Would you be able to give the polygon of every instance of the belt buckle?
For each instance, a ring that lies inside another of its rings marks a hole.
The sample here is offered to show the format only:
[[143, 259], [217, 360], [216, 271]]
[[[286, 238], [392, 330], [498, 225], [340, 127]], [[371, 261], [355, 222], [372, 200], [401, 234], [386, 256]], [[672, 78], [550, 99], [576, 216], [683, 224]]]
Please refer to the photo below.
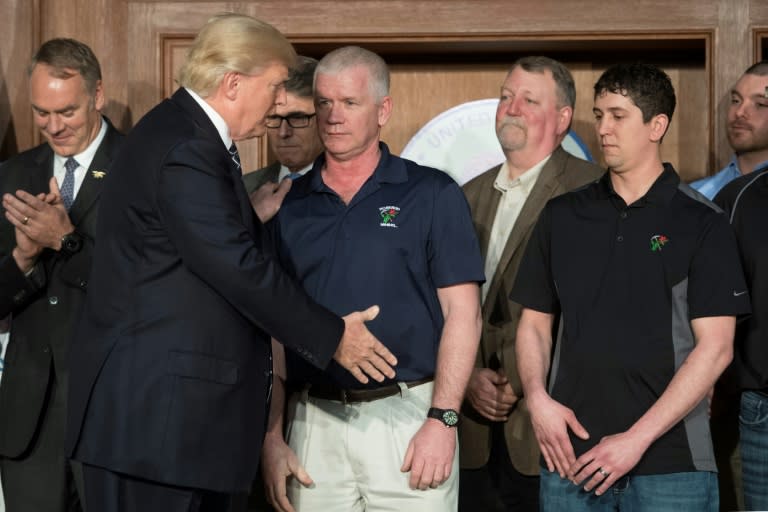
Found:
[[345, 389], [342, 388], [340, 389], [341, 401], [345, 407], [346, 406], [348, 405], [347, 397], [347, 393]]

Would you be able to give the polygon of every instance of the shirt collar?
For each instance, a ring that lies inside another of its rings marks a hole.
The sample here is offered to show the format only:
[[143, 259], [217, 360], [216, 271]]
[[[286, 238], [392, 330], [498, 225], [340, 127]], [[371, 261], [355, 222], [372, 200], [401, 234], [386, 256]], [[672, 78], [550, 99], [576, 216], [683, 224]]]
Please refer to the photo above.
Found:
[[[90, 166], [101, 143], [106, 135], [107, 129], [107, 122], [102, 116], [100, 120], [101, 125], [96, 137], [92, 140], [85, 150], [78, 154], [71, 156], [77, 161], [78, 165], [87, 170]], [[62, 156], [55, 153], [54, 162], [57, 167], [64, 167], [65, 162], [71, 157], [67, 156]]]
[[220, 136], [226, 148], [229, 149], [233, 143], [228, 126], [222, 116], [209, 104], [200, 96], [195, 92], [187, 88], [185, 89], [204, 111], [213, 124]]
[[[379, 183], [402, 183], [407, 181], [408, 177], [405, 161], [400, 158], [394, 158], [391, 154], [387, 145], [383, 142], [379, 141], [380, 159], [371, 177], [371, 179]], [[324, 152], [316, 159], [312, 169], [312, 173], [310, 182], [310, 190], [316, 192], [322, 191], [326, 188], [322, 178], [322, 171], [326, 161]]]
[[503, 193], [519, 185], [527, 195], [535, 184], [543, 168], [551, 157], [551, 153], [532, 167], [524, 172], [517, 178], [510, 180], [509, 175], [509, 167], [506, 160], [502, 165], [494, 182], [494, 188]]
[[297, 174], [301, 176], [305, 175], [313, 166], [312, 164], [309, 164], [294, 173], [291, 172], [289, 168], [281, 164], [280, 169], [278, 175], [278, 182], [292, 174]]
[[[731, 159], [727, 167], [735, 172], [734, 177], [739, 177], [742, 175], [741, 170], [738, 164], [737, 156], [738, 155], [734, 154]], [[768, 169], [768, 159], [756, 165], [752, 172], [759, 171], [763, 170]]]
[[[681, 179], [671, 164], [667, 162], [663, 163], [664, 170], [657, 178], [645, 195], [632, 204], [641, 205], [645, 203], [669, 203], [676, 192]], [[614, 191], [609, 172], [604, 173], [598, 181], [598, 192], [601, 198], [617, 198], [623, 201], [623, 199]]]

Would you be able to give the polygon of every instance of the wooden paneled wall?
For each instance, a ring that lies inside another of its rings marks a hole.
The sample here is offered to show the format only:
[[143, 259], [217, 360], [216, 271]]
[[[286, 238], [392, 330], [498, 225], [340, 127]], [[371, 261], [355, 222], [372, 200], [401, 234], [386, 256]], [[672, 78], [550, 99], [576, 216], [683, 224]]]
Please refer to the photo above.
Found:
[[[768, 35], [768, 3], [763, 0], [637, 0], [633, 3], [622, 0], [440, 0], [359, 0], [347, 6], [336, 0], [270, 0], [231, 2], [156, 0], [0, 0], [0, 160], [40, 142], [31, 120], [26, 83], [26, 62], [38, 45], [46, 39], [59, 36], [75, 37], [89, 44], [101, 60], [109, 103], [104, 112], [125, 131], [174, 87], [171, 74], [191, 36], [214, 12], [240, 11], [267, 20], [288, 35], [300, 49], [316, 53], [346, 43], [365, 44], [393, 59], [393, 94], [398, 110], [384, 136], [398, 152], [421, 124], [447, 104], [496, 95], [506, 64], [519, 55], [544, 52], [565, 60], [574, 72], [579, 92], [575, 128], [590, 145], [591, 84], [610, 61], [620, 59], [627, 40], [629, 57], [645, 56], [651, 62], [664, 57], [669, 41], [677, 37], [696, 40], [688, 60], [684, 48], [676, 59], [663, 65], [675, 82], [680, 104], [663, 150], [688, 180], [714, 171], [726, 163], [730, 154], [722, 127], [729, 88], [742, 71], [758, 57]], [[262, 164], [265, 158], [264, 145], [257, 142], [245, 149], [246, 168]], [[440, 56], [434, 63], [425, 62], [423, 54]], [[409, 61], [408, 54], [422, 55], [415, 63]], [[454, 53], [461, 65], [450, 60]], [[603, 51], [613, 57], [602, 60]]]

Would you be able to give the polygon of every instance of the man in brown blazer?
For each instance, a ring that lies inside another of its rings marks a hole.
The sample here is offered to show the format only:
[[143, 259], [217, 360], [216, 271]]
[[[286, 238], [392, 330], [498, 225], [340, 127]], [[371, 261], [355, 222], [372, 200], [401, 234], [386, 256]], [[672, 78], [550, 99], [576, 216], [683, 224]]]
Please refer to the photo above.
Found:
[[[513, 64], [501, 88], [500, 100], [496, 115], [496, 133], [506, 158], [506, 162], [489, 170], [464, 185], [485, 262], [486, 282], [482, 289], [483, 332], [475, 368], [468, 386], [459, 430], [461, 467], [460, 510], [538, 511], [539, 450], [516, 368], [515, 338], [521, 307], [508, 298], [527, 243], [540, 212], [549, 199], [597, 179], [604, 172], [598, 166], [570, 155], [560, 145], [570, 128], [575, 100], [575, 86], [570, 71], [560, 63], [545, 57], [525, 57]], [[485, 503], [478, 503], [478, 496], [482, 496]]]

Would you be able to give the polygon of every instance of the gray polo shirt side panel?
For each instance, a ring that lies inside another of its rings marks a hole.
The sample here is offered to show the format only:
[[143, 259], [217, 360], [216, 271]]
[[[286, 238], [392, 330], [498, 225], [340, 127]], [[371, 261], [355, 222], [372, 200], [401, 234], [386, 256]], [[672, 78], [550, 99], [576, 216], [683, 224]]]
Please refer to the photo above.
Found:
[[[693, 463], [697, 470], [717, 472], [709, 426], [708, 400], [704, 398], [684, 419], [685, 428]], [[695, 345], [695, 341], [688, 316], [687, 297], [687, 291], [688, 279], [673, 287], [673, 341], [675, 349], [675, 366], [676, 372]], [[678, 189], [687, 196], [704, 204], [718, 212], [724, 211], [705, 196], [689, 186], [681, 182]]]
[[560, 316], [557, 337], [555, 342], [554, 353], [552, 360], [549, 379], [548, 392], [551, 397], [553, 390], [555, 384], [560, 361], [561, 346], [564, 338], [564, 326], [565, 322], [562, 313]]
[[[707, 400], [704, 399], [685, 417], [683, 421], [693, 465], [699, 471], [708, 471], [717, 472], [709, 427]], [[673, 342], [675, 371], [676, 373], [695, 346], [695, 341], [688, 314], [687, 296], [688, 280], [687, 278], [672, 287], [672, 336]]]

